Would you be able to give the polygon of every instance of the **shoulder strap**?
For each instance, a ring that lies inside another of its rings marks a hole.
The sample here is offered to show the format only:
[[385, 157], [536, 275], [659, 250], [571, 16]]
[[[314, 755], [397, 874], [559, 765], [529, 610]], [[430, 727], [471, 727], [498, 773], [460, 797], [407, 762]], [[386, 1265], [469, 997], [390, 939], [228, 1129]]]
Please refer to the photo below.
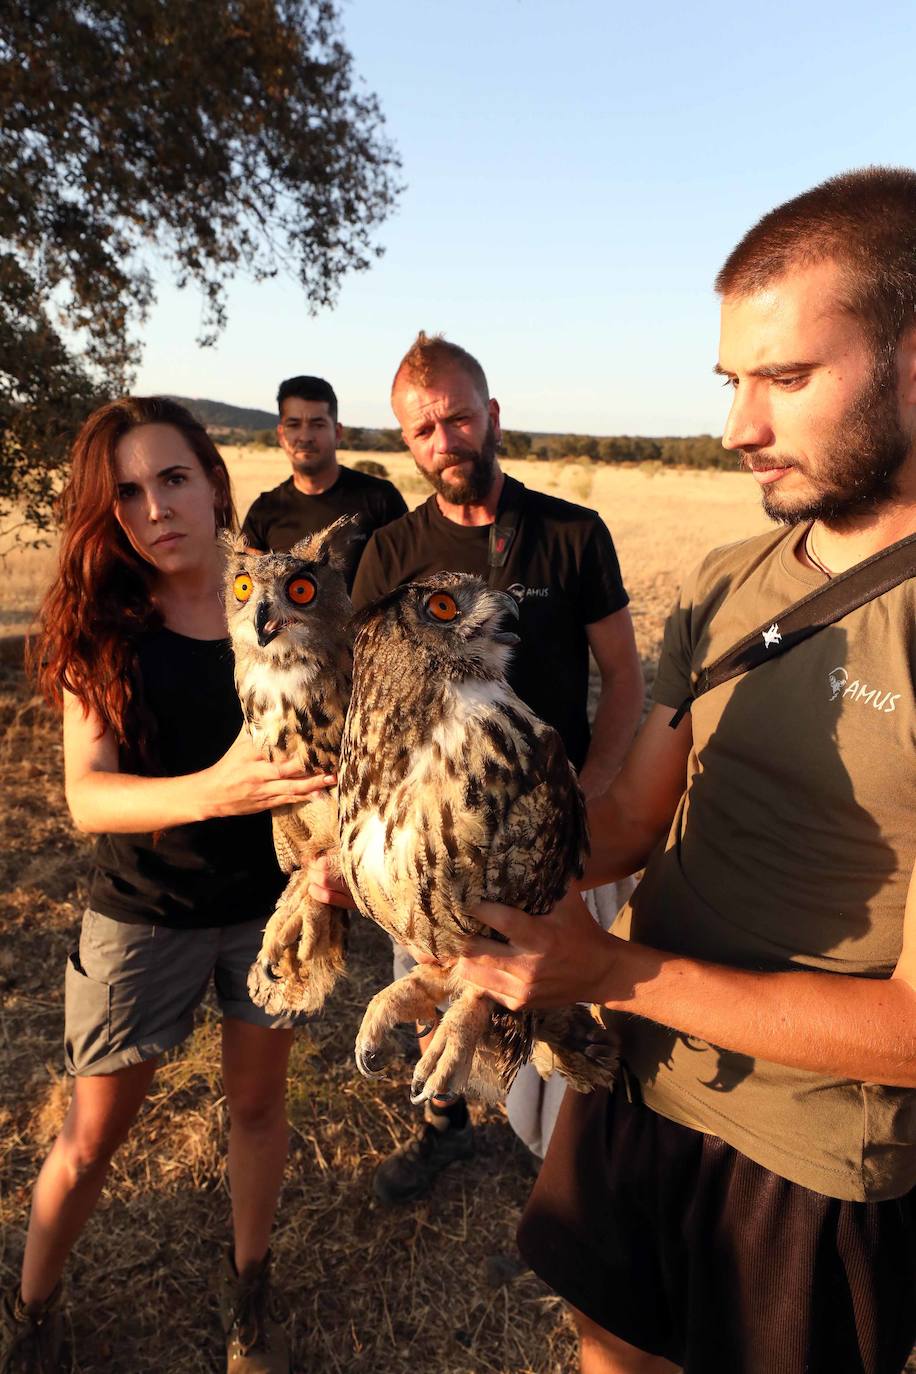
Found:
[[669, 723], [675, 729], [694, 700], [705, 692], [786, 652], [794, 646], [916, 574], [916, 535], [910, 535], [833, 578], [789, 606], [779, 617], [759, 626], [698, 674], [692, 696], [685, 700]]
[[496, 521], [490, 526], [488, 549], [488, 585], [492, 588], [497, 579], [499, 570], [505, 566], [517, 533], [522, 510], [522, 500], [525, 488], [522, 483], [505, 474], [499, 509]]

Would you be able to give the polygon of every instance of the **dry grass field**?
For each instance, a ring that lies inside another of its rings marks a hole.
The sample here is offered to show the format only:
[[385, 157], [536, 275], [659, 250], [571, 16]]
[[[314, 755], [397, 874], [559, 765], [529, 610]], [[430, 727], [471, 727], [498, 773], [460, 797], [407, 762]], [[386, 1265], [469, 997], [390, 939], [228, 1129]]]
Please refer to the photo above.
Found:
[[[514, 1223], [531, 1183], [530, 1164], [499, 1110], [474, 1110], [480, 1126], [477, 1159], [449, 1170], [427, 1203], [389, 1211], [372, 1202], [368, 1184], [374, 1164], [412, 1128], [407, 1065], [379, 1084], [362, 1081], [351, 1062], [354, 1033], [367, 998], [389, 977], [388, 941], [367, 922], [356, 923], [348, 978], [323, 1014], [297, 1038], [290, 1080], [291, 1155], [274, 1247], [277, 1277], [290, 1299], [297, 1368], [315, 1374], [408, 1374], [560, 1374], [573, 1368], [573, 1340], [560, 1302], [515, 1260]], [[76, 1248], [68, 1279], [75, 1370], [98, 1374], [195, 1374], [223, 1368], [211, 1280], [229, 1231], [224, 1151], [226, 1119], [219, 1078], [218, 1023], [205, 1007], [191, 1041], [164, 1062], [131, 1139], [117, 1157], [99, 1209]], [[59, 727], [26, 685], [21, 668], [21, 635], [53, 566], [52, 552], [12, 554], [4, 576], [0, 654], [0, 770], [3, 798], [0, 891], [4, 936], [0, 960], [3, 1009], [0, 1024], [0, 1282], [14, 1281], [32, 1181], [65, 1112], [70, 1088], [61, 1064], [63, 969], [82, 905], [91, 844], [71, 828], [62, 796]], [[507, 464], [527, 481], [601, 510], [614, 532], [632, 601], [640, 651], [650, 677], [663, 621], [681, 575], [706, 549], [764, 528], [750, 480], [742, 475], [594, 469], [588, 465]], [[228, 452], [242, 512], [256, 493], [282, 479], [287, 469], [274, 450]], [[383, 454], [382, 459], [412, 505], [426, 494], [407, 459]]]

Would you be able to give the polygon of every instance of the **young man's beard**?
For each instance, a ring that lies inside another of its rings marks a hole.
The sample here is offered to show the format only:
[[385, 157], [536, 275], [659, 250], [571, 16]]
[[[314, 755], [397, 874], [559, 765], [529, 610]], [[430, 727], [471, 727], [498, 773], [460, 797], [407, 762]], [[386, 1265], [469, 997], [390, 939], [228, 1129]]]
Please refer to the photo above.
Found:
[[488, 423], [486, 434], [479, 450], [455, 450], [451, 457], [473, 464], [471, 470], [466, 476], [447, 481], [444, 472], [431, 472], [421, 469], [436, 492], [452, 505], [474, 505], [484, 501], [492, 486], [495, 476], [495, 463], [498, 444], [492, 418]]
[[777, 490], [763, 489], [763, 507], [768, 516], [788, 525], [818, 520], [833, 524], [878, 509], [892, 501], [897, 493], [896, 476], [910, 450], [911, 442], [900, 422], [896, 391], [897, 383], [896, 364], [878, 365], [861, 393], [837, 426], [833, 437], [824, 449], [816, 479], [823, 489], [795, 505], [782, 507]]
[[314, 450], [294, 450], [290, 458], [293, 471], [304, 476], [312, 475], [331, 466], [335, 455], [324, 451]]

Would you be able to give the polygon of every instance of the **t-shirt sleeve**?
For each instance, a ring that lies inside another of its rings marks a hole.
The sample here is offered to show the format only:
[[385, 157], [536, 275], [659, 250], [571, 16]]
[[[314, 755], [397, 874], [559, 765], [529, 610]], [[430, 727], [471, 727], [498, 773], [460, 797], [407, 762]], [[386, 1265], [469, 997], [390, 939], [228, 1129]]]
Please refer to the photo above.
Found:
[[384, 551], [377, 534], [373, 534], [366, 545], [360, 560], [351, 593], [351, 599], [355, 610], [359, 610], [390, 590], [393, 585]]
[[268, 532], [262, 498], [258, 497], [252, 504], [243, 522], [241, 532], [249, 545], [260, 550], [269, 551]]
[[688, 575], [666, 620], [658, 669], [652, 688], [652, 698], [655, 703], [677, 709], [692, 693], [693, 617], [703, 565], [701, 564]]
[[580, 609], [583, 623], [587, 625], [600, 620], [624, 608], [630, 600], [623, 584], [617, 555], [609, 530], [603, 521], [596, 517], [586, 540], [583, 550], [580, 580]]

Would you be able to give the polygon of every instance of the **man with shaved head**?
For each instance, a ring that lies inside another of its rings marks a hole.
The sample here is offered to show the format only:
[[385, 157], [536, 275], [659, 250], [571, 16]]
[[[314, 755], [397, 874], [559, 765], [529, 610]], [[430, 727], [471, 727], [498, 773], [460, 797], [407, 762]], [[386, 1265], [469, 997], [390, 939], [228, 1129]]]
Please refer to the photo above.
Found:
[[[832, 179], [767, 214], [739, 244], [720, 271], [721, 333], [717, 367], [733, 395], [723, 441], [757, 484], [777, 530], [713, 552], [687, 580], [667, 625], [651, 714], [611, 787], [591, 807], [591, 882], [647, 870], [610, 934], [593, 925], [574, 891], [545, 918], [487, 905], [478, 913], [509, 942], [473, 941], [457, 970], [513, 1009], [596, 1002], [620, 1028], [625, 1069], [613, 1094], [568, 1095], [518, 1237], [524, 1256], [574, 1308], [586, 1374], [900, 1374], [916, 1337], [916, 586], [916, 295], [916, 171], [872, 168]], [[806, 638], [783, 643], [784, 611], [826, 587], [838, 614]], [[709, 667], [749, 636], [755, 655], [704, 691]], [[843, 574], [861, 568], [870, 596], [851, 609]]]

